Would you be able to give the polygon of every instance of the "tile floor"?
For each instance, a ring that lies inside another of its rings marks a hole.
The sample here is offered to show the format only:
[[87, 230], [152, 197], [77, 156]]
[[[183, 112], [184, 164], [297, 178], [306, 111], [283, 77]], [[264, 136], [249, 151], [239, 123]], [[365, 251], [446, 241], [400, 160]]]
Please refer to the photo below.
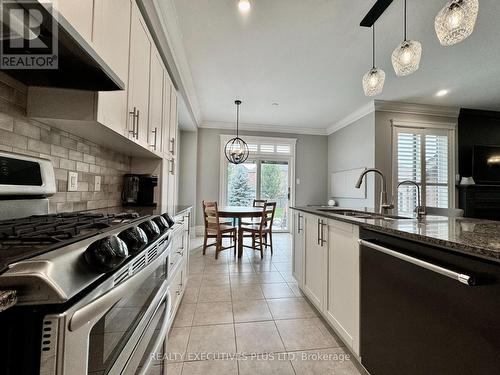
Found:
[[190, 277], [186, 291], [169, 336], [169, 363], [167, 369], [168, 375], [216, 374], [221, 375], [271, 374], [276, 375], [301, 374], [329, 374], [356, 375], [360, 373], [348, 356], [341, 342], [325, 325], [316, 312], [303, 297], [291, 274], [291, 235], [279, 234], [274, 237], [275, 250], [272, 258], [268, 250], [262, 260], [257, 252], [246, 250], [241, 260], [235, 259], [230, 250], [221, 253], [219, 259], [215, 260], [213, 247], [203, 256], [200, 248], [193, 252], [190, 258]]

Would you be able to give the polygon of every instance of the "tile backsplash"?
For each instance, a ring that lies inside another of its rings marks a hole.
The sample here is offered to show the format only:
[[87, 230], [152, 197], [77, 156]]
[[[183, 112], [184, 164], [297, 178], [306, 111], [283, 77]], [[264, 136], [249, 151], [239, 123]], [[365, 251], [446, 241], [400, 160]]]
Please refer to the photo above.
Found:
[[[131, 161], [129, 157], [101, 147], [94, 143], [77, 136], [30, 119], [26, 118], [26, 101], [27, 89], [22, 85], [0, 74], [0, 150], [50, 159], [54, 166], [57, 185], [57, 193], [49, 198], [50, 206], [50, 213], [67, 212], [109, 207], [120, 205], [123, 180], [123, 175], [131, 171]], [[78, 172], [78, 187], [76, 192], [67, 192], [68, 176], [69, 171]], [[101, 176], [101, 191], [94, 191], [95, 181], [95, 176]]]

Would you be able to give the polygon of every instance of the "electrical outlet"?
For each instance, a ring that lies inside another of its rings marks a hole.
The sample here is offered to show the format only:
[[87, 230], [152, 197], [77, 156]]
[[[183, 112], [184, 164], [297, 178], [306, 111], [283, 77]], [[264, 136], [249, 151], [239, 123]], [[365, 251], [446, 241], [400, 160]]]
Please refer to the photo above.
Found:
[[101, 176], [95, 176], [94, 191], [98, 192], [99, 191], [101, 190]]
[[68, 174], [68, 183], [67, 190], [71, 192], [72, 191], [77, 191], [78, 187], [78, 173], [69, 171]]

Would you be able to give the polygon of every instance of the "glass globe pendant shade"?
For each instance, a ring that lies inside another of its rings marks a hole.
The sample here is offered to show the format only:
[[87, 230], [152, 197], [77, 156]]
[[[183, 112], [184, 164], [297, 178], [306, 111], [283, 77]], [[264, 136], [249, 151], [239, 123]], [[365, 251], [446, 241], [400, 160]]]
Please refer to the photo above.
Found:
[[442, 46], [450, 46], [458, 43], [462, 41], [472, 34], [477, 19], [479, 4], [478, 0], [450, 0], [442, 10], [437, 15], [435, 19], [435, 31]]
[[226, 144], [224, 150], [225, 156], [230, 163], [235, 164], [239, 164], [244, 163], [247, 159], [249, 155], [249, 147], [240, 137], [236, 137], [229, 140]]
[[406, 40], [394, 50], [391, 58], [393, 67], [397, 76], [406, 76], [411, 74], [418, 70], [421, 58], [422, 52], [422, 46], [420, 42], [411, 40]]
[[380, 94], [383, 90], [384, 85], [385, 81], [385, 72], [378, 68], [374, 67], [364, 75], [362, 81], [364, 92], [366, 96], [374, 96]]

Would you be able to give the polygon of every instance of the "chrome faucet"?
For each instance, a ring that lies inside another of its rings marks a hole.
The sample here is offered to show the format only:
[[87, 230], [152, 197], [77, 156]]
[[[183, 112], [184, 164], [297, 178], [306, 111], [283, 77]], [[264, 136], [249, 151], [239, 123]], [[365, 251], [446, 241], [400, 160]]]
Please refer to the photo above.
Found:
[[387, 202], [389, 202], [388, 198], [387, 189], [386, 178], [380, 170], [373, 168], [365, 169], [361, 174], [355, 186], [356, 188], [360, 188], [364, 178], [367, 173], [372, 172], [379, 174], [381, 177], [382, 182], [381, 187], [382, 188], [381, 192], [379, 208], [379, 213], [384, 214], [388, 214], [388, 210], [389, 210], [395, 207]]
[[396, 195], [398, 190], [401, 185], [408, 185], [410, 184], [416, 186], [417, 192], [417, 206], [415, 207], [415, 211], [417, 214], [417, 218], [420, 222], [426, 214], [425, 204], [423, 207], [421, 204], [421, 196], [420, 187], [416, 182], [409, 180], [404, 180], [406, 181], [399, 182], [396, 188]]

